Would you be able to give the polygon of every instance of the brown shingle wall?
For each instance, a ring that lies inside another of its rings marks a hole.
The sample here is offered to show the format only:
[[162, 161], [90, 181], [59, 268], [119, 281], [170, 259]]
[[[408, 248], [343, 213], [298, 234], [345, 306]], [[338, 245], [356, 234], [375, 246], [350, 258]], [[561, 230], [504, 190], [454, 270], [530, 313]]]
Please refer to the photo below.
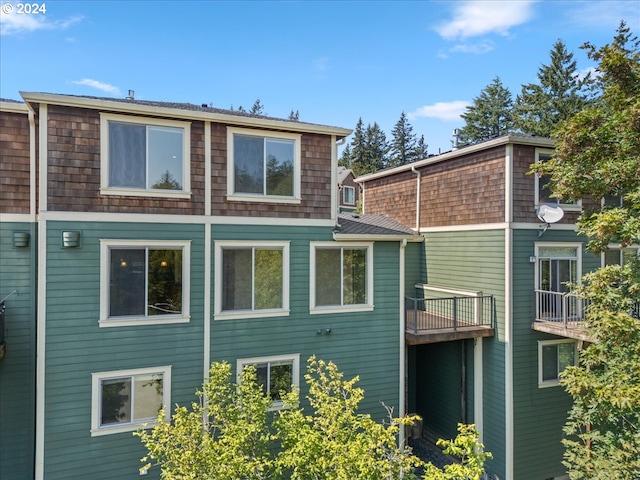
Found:
[[332, 150], [331, 137], [326, 135], [310, 134], [303, 134], [301, 142], [302, 167], [301, 178], [301, 204], [287, 204], [233, 201], [227, 201], [227, 134], [225, 125], [215, 124], [212, 127], [212, 210], [211, 214], [215, 216], [260, 216], [286, 218], [328, 219], [331, 215], [331, 154]]
[[191, 171], [192, 193], [191, 199], [168, 199], [156, 197], [151, 198], [128, 196], [100, 195], [100, 122], [99, 111], [50, 105], [48, 120], [48, 210], [57, 211], [167, 214], [204, 214], [204, 128], [202, 122], [192, 122], [191, 127]]
[[29, 122], [27, 114], [8, 112], [0, 112], [0, 213], [26, 214], [30, 213], [30, 189]]
[[416, 188], [416, 175], [410, 171], [401, 173], [388, 177], [384, 177], [365, 183], [364, 188], [364, 213], [369, 214], [384, 214], [411, 228], [415, 228]]

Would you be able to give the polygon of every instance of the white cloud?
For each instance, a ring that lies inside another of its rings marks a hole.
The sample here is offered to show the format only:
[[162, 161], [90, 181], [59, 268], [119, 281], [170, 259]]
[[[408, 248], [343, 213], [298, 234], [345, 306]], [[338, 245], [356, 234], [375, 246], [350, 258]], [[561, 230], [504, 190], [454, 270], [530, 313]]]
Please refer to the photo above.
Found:
[[442, 37], [448, 40], [469, 38], [493, 33], [507, 35], [510, 28], [524, 23], [531, 19], [533, 15], [532, 5], [538, 0], [505, 1], [495, 0], [470, 0], [472, 1], [455, 2], [454, 14], [452, 19], [448, 22], [438, 26], [436, 30]]
[[86, 78], [78, 81], [72, 81], [73, 84], [88, 86], [119, 97], [121, 93], [118, 87], [95, 80]]
[[421, 117], [434, 118], [447, 121], [456, 121], [460, 119], [460, 115], [464, 113], [466, 109], [470, 104], [469, 102], [462, 100], [455, 100], [457, 101], [445, 102], [437, 102], [432, 105], [427, 105], [420, 107], [414, 111], [407, 114], [407, 116], [411, 121]]
[[582, 80], [584, 79], [589, 75], [591, 75], [592, 80], [601, 76], [601, 73], [594, 67], [589, 67], [581, 70], [577, 72], [576, 76], [577, 76], [578, 80]]
[[52, 21], [47, 18], [45, 14], [33, 14], [29, 15], [16, 13], [16, 8], [14, 4], [4, 3], [0, 9], [0, 35], [13, 35], [33, 32], [39, 30], [50, 30], [65, 29], [74, 24], [82, 20], [83, 16], [76, 16], [63, 20]]
[[623, 0], [598, 2], [590, 1], [575, 1], [566, 3], [568, 7], [565, 12], [565, 16], [571, 25], [576, 25], [583, 28], [594, 28], [611, 32], [612, 38], [621, 20], [625, 20], [632, 32], [636, 33], [640, 25], [640, 5], [637, 1]]
[[477, 43], [469, 43], [459, 44], [452, 47], [449, 51], [456, 53], [486, 54], [494, 49], [495, 45], [492, 41], [488, 40], [484, 40]]

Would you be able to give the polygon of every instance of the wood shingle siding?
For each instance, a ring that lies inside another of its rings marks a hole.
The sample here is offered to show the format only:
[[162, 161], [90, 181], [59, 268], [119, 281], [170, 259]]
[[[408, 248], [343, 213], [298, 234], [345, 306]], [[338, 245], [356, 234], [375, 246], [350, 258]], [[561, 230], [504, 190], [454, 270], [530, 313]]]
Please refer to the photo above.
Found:
[[0, 111], [0, 159], [1, 163], [0, 172], [0, 213], [28, 214], [30, 210], [30, 134], [28, 114]]

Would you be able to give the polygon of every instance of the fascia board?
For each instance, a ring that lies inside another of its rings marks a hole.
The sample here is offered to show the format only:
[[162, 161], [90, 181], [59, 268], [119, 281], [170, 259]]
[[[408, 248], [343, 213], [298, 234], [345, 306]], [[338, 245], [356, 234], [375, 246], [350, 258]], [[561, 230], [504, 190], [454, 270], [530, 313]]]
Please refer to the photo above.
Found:
[[0, 111], [4, 112], [19, 113], [27, 114], [29, 110], [26, 104], [19, 102], [12, 102], [0, 101]]

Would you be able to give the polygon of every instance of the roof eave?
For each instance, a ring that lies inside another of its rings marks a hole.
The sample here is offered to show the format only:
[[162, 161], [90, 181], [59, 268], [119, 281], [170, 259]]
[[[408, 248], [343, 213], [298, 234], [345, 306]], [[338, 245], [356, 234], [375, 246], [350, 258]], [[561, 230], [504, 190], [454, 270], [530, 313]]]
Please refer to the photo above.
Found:
[[25, 103], [18, 102], [14, 102], [0, 101], [0, 111], [7, 112], [28, 114], [29, 109]]
[[134, 114], [207, 121], [254, 127], [271, 128], [275, 129], [308, 133], [314, 133], [334, 135], [339, 138], [344, 138], [351, 134], [352, 130], [339, 127], [335, 127], [299, 122], [291, 122], [283, 120], [259, 118], [211, 112], [206, 112], [148, 105], [100, 99], [45, 93], [19, 92], [26, 103], [41, 103], [100, 110], [107, 110], [124, 112]]
[[356, 234], [343, 234], [334, 232], [333, 237], [335, 241], [365, 241], [369, 242], [374, 241], [379, 241], [400, 242], [404, 240], [408, 242], [419, 243], [424, 241], [424, 237], [415, 235], [378, 235]]

